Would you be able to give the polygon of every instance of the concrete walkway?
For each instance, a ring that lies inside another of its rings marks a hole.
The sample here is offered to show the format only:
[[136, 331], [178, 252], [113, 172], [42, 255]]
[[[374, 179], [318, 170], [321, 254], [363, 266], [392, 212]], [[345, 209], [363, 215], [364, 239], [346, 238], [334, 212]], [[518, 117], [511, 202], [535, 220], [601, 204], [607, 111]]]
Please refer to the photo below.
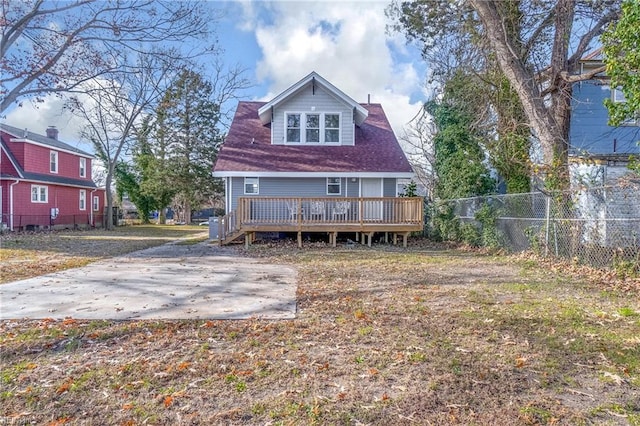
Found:
[[244, 319], [254, 317], [269, 319], [295, 318], [297, 271], [292, 267], [263, 263], [259, 260], [237, 256], [234, 251], [205, 243], [195, 245], [169, 244], [94, 263], [83, 267], [0, 285], [0, 319], [40, 318], [113, 319], [119, 320], [140, 319]]

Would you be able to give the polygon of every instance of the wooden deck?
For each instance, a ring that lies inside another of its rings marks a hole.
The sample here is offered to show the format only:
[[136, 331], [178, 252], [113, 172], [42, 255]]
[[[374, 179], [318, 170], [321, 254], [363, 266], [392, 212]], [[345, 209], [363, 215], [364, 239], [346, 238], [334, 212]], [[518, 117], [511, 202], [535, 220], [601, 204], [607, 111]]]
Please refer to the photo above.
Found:
[[357, 233], [370, 247], [373, 234], [379, 232], [393, 235], [394, 245], [398, 236], [403, 236], [403, 245], [406, 246], [407, 236], [412, 232], [423, 230], [423, 201], [422, 197], [400, 198], [385, 197], [375, 198], [348, 198], [328, 197], [314, 198], [292, 197], [240, 197], [238, 203], [238, 209], [224, 216], [219, 222], [219, 242], [224, 245], [244, 235], [246, 245], [250, 244], [257, 232], [296, 232], [298, 237], [298, 245], [302, 246], [302, 233], [320, 232], [328, 234], [330, 243], [335, 246], [339, 232]]

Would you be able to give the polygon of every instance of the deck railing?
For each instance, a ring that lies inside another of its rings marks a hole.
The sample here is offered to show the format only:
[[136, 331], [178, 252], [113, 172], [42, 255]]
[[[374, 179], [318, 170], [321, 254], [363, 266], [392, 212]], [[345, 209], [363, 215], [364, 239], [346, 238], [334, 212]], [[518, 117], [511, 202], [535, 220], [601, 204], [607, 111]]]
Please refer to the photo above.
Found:
[[326, 225], [353, 224], [423, 224], [423, 199], [419, 197], [402, 198], [388, 197], [364, 198], [310, 197], [239, 197], [237, 212], [240, 226], [245, 224], [258, 225], [289, 225], [296, 224], [303, 225], [322, 224]]

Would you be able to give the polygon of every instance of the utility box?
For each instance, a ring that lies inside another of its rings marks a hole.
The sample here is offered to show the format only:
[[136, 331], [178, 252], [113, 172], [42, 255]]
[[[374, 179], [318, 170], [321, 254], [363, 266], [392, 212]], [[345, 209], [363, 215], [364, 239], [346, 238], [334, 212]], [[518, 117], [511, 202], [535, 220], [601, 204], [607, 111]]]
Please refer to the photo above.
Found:
[[219, 229], [218, 228], [218, 218], [216, 217], [209, 217], [208, 224], [209, 222], [209, 238], [217, 240], [219, 236], [218, 233]]

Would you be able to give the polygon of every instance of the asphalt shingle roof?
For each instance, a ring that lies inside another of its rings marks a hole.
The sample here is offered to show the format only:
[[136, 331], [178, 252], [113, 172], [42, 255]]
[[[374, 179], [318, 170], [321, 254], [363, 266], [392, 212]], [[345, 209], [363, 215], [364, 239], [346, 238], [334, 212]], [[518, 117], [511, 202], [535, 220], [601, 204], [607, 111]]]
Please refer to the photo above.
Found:
[[270, 140], [271, 134], [270, 125], [262, 125], [258, 115], [258, 110], [266, 102], [249, 102], [241, 101], [238, 105], [229, 133], [219, 153], [214, 172], [328, 172], [411, 173], [412, 169], [395, 136], [380, 104], [361, 104], [368, 112], [368, 116], [361, 126], [355, 128], [355, 146], [295, 145], [272, 145]]
[[64, 150], [72, 152], [86, 157], [93, 158], [93, 155], [72, 146], [62, 141], [44, 136], [24, 129], [22, 129], [2, 123], [0, 123], [0, 129], [5, 132], [10, 134], [17, 138], [30, 140], [37, 143], [49, 146], [55, 149]]

